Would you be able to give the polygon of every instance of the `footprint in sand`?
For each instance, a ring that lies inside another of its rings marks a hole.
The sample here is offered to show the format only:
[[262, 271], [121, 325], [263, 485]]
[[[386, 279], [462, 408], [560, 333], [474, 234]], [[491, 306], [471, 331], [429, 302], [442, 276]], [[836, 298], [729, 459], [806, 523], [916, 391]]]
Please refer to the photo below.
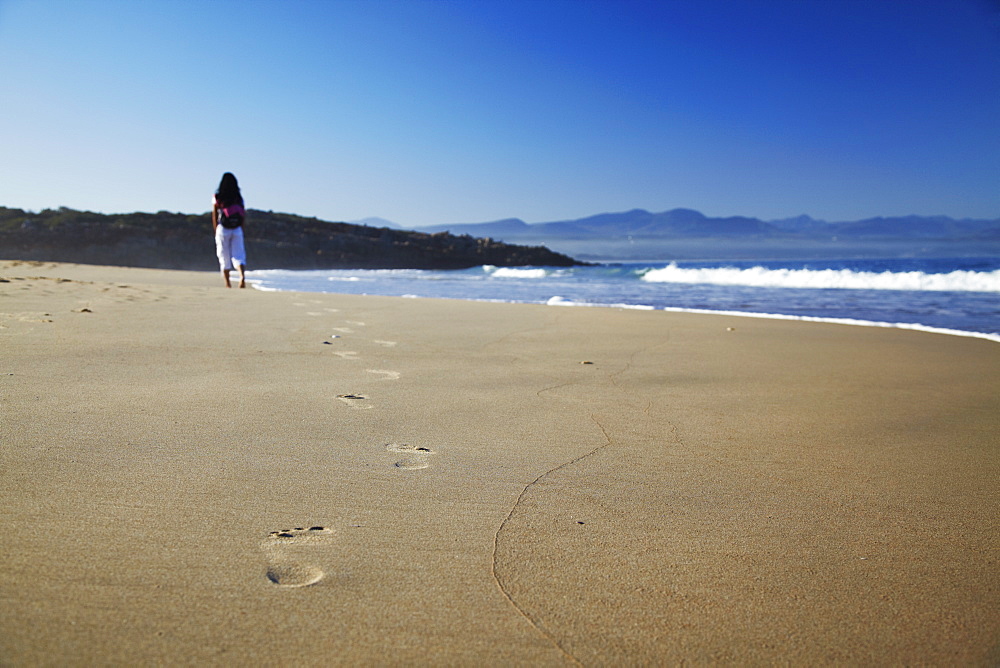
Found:
[[365, 326], [365, 322], [353, 320], [348, 320], [344, 322], [346, 322], [349, 324], [357, 326]]
[[367, 399], [364, 395], [356, 394], [343, 394], [341, 395], [337, 395], [337, 398], [349, 406], [356, 409], [371, 409], [373, 406], [366, 404]]
[[355, 351], [342, 351], [338, 352], [333, 353], [339, 357], [346, 360], [355, 360], [360, 359], [356, 356], [359, 354]]
[[384, 347], [395, 347], [398, 343], [394, 341], [382, 340], [374, 340], [374, 343]]
[[371, 374], [380, 375], [384, 377], [380, 380], [398, 380], [401, 375], [399, 372], [388, 370], [382, 370], [368, 369], [367, 373]]
[[388, 444], [384, 447], [389, 451], [403, 457], [394, 463], [394, 467], [405, 470], [417, 470], [429, 467], [429, 460], [430, 456], [435, 455], [434, 451], [426, 447], [407, 444]]
[[304, 587], [318, 583], [326, 573], [315, 563], [322, 563], [324, 549], [332, 538], [333, 530], [322, 526], [313, 526], [308, 528], [302, 527], [270, 532], [262, 546], [268, 560], [267, 579], [274, 584], [283, 587]]
[[354, 332], [355, 331], [350, 328], [344, 327], [335, 327], [337, 328], [332, 328], [334, 332], [339, 332], [343, 334], [349, 334]]

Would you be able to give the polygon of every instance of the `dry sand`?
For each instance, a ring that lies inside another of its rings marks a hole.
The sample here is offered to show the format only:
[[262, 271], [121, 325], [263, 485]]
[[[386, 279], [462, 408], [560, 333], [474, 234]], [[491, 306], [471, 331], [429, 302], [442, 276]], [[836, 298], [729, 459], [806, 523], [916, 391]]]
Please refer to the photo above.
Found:
[[228, 665], [433, 664], [451, 665], [862, 664], [996, 665], [1000, 660], [1000, 570], [998, 566], [1000, 347], [995, 342], [910, 331], [653, 312], [227, 290], [215, 274], [0, 262], [0, 450], [3, 572], [0, 576], [0, 651], [4, 665], [224, 664]]

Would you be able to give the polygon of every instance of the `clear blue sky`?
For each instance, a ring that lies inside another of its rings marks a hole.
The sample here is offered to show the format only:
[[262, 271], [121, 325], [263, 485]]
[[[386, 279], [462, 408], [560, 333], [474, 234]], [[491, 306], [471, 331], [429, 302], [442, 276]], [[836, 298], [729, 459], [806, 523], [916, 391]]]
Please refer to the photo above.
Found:
[[1000, 5], [994, 0], [398, 0], [80, 0], [0, 0], [0, 205], [37, 210], [62, 206], [106, 212], [159, 211], [205, 212], [223, 171], [237, 174], [249, 206], [337, 220], [380, 216], [407, 226], [486, 221], [512, 216], [538, 223], [630, 209], [696, 208], [709, 215], [748, 215], [771, 219], [806, 213], [830, 221], [912, 214], [1000, 218]]

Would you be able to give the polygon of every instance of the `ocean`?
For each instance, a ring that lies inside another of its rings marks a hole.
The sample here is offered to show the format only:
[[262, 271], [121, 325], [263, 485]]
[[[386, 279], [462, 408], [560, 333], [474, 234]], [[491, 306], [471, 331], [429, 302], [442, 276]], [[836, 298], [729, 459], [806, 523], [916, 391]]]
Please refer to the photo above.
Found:
[[744, 316], [828, 321], [863, 326], [899, 327], [984, 338], [1000, 342], [1000, 257], [962, 258], [853, 259], [849, 260], [687, 262], [683, 261], [609, 262], [574, 268], [537, 267], [507, 268], [484, 266], [463, 270], [436, 271], [426, 270], [261, 270], [248, 272], [248, 282], [256, 289], [549, 304], [553, 306], [583, 306], [722, 313]]

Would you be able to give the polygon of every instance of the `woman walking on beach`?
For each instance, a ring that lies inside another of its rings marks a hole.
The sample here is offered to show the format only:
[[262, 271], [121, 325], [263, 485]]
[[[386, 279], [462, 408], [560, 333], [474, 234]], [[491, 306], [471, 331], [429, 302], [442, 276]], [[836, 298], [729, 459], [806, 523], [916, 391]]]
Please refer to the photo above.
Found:
[[213, 199], [212, 220], [218, 258], [226, 286], [231, 288], [230, 273], [234, 267], [238, 269], [240, 277], [239, 288], [245, 288], [245, 267], [246, 261], [244, 243], [243, 226], [246, 220], [246, 213], [242, 196], [235, 176], [228, 172], [223, 175]]

